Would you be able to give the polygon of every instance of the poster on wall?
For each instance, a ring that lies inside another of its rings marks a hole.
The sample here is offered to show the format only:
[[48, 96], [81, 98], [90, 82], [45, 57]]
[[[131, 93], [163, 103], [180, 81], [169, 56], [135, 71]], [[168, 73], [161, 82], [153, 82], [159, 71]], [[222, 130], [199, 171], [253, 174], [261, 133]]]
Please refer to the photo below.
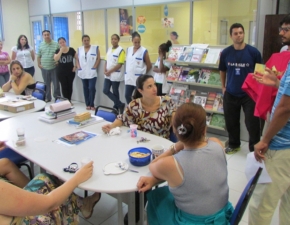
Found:
[[163, 29], [164, 28], [173, 28], [174, 26], [174, 18], [162, 18], [161, 21]]
[[128, 10], [126, 9], [119, 9], [120, 26], [120, 36], [130, 36], [132, 33], [132, 15], [129, 16], [128, 14]]

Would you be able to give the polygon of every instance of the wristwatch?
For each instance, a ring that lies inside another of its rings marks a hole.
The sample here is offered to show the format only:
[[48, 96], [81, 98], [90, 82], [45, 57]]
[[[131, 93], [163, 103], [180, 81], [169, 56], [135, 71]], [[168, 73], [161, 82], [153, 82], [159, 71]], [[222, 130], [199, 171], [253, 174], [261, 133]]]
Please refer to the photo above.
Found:
[[11, 80], [10, 83], [10, 85], [13, 81], [15, 84], [15, 80]]

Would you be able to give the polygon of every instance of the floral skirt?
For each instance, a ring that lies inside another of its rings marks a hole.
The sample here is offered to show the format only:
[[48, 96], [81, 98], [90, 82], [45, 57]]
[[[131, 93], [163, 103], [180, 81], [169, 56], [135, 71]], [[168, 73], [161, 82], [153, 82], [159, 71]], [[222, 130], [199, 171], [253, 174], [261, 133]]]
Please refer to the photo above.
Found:
[[[72, 193], [64, 203], [60, 206], [54, 210], [50, 212], [43, 215], [32, 216], [22, 217], [14, 217], [10, 225], [75, 225], [79, 223], [79, 219], [78, 215], [80, 208], [82, 205], [82, 198], [73, 193]], [[24, 189], [25, 190], [36, 193], [46, 195], [48, 194], [56, 188], [61, 185], [61, 182], [55, 177], [51, 175], [42, 173], [38, 175], [32, 180], [28, 183]]]

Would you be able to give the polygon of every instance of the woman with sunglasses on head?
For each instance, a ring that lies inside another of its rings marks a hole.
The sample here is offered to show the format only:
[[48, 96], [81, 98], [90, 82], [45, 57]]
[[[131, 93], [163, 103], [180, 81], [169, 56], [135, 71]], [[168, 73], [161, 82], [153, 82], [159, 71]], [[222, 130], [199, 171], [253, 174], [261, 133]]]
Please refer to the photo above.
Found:
[[78, 60], [76, 60], [78, 69], [78, 75], [81, 79], [83, 84], [83, 89], [86, 106], [86, 109], [95, 111], [95, 107], [94, 103], [96, 91], [97, 71], [97, 67], [99, 66], [100, 60], [100, 55], [99, 46], [93, 45], [90, 44], [90, 37], [87, 35], [83, 35], [82, 38], [83, 46], [78, 48]]
[[148, 203], [147, 212], [148, 221], [150, 225], [164, 224], [169, 225], [182, 224], [203, 225], [227, 225], [234, 209], [228, 200], [229, 196], [229, 189], [227, 181], [227, 163], [222, 144], [217, 138], [206, 138], [206, 113], [202, 106], [192, 103], [185, 103], [178, 108], [173, 119], [173, 130], [179, 141], [176, 145], [172, 145], [170, 149], [151, 162], [149, 166], [152, 177], [141, 177], [137, 184], [139, 192], [145, 192], [162, 181], [167, 181], [169, 185], [164, 187], [155, 189], [147, 194]]
[[58, 40], [60, 48], [55, 52], [54, 59], [56, 61], [58, 61], [58, 64], [56, 68], [57, 75], [61, 85], [62, 93], [63, 97], [68, 99], [71, 103], [71, 98], [73, 90], [73, 83], [75, 76], [75, 71], [77, 67], [75, 66], [74, 65], [74, 59], [77, 60], [77, 56], [76, 52], [73, 48], [66, 45], [66, 39], [63, 37], [58, 38]]
[[3, 43], [0, 39], [0, 88], [8, 81], [10, 76], [9, 71], [8, 65], [10, 64], [11, 60], [9, 54], [6, 52], [2, 51], [3, 45]]
[[22, 65], [25, 71], [26, 72], [30, 74], [33, 78], [35, 72], [34, 63], [33, 63], [35, 59], [35, 53], [32, 47], [28, 44], [28, 40], [26, 36], [25, 35], [21, 35], [18, 37], [17, 44], [17, 45], [12, 48], [12, 60], [18, 60]]
[[[119, 88], [120, 82], [124, 80], [124, 75], [122, 70], [125, 59], [125, 53], [123, 49], [119, 44], [120, 36], [114, 33], [111, 37], [111, 41], [112, 47], [108, 49], [105, 60], [106, 60], [105, 65], [104, 77], [105, 76], [104, 82], [103, 93], [109, 97], [114, 103], [113, 109], [114, 108], [121, 113], [123, 113], [125, 105], [125, 104], [120, 101], [119, 92]], [[112, 86], [112, 88], [113, 94], [110, 90]]]
[[129, 104], [130, 103], [132, 99], [132, 95], [135, 89], [136, 81], [138, 77], [139, 76], [145, 74], [151, 70], [152, 66], [147, 49], [142, 46], [141, 45], [141, 37], [138, 32], [133, 32], [132, 36], [132, 40], [133, 46], [128, 48], [127, 50], [126, 59], [126, 65], [125, 70], [126, 68], [125, 77], [125, 96], [127, 104]]

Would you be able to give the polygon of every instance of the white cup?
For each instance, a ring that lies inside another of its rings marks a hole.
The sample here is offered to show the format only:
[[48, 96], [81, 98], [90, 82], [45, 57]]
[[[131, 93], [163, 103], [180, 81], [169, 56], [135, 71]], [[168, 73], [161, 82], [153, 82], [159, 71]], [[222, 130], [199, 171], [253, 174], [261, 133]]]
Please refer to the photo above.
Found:
[[24, 128], [17, 128], [16, 130], [18, 138], [18, 140], [24, 140], [25, 136], [25, 132]]
[[81, 167], [85, 166], [87, 164], [93, 160], [89, 159], [91, 158], [85, 157], [83, 159], [82, 157], [81, 163]]
[[163, 153], [164, 151], [164, 146], [160, 145], [157, 145], [153, 146], [151, 150], [152, 150], [153, 159], [157, 157]]

